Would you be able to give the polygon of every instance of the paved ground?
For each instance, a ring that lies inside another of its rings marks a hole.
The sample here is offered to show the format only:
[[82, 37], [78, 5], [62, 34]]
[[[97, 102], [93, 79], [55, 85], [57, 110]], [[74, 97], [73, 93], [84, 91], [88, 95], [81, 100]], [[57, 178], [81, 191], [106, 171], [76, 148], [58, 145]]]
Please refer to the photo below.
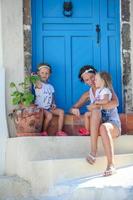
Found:
[[112, 200], [116, 199], [123, 200], [133, 200], [133, 166], [128, 166], [128, 167], [117, 169], [117, 173], [112, 176], [108, 177], [103, 177], [101, 173], [95, 176], [91, 177], [83, 177], [79, 179], [75, 179], [67, 181], [60, 183], [53, 188], [50, 189], [48, 194], [46, 195], [42, 195], [37, 197], [33, 197], [32, 194], [30, 185], [25, 181], [24, 180], [17, 177], [11, 177], [1, 176], [0, 179], [0, 200], [72, 200], [89, 200], [87, 199], [96, 200], [107, 200], [105, 199]]
[[117, 169], [117, 173], [112, 176], [108, 177], [103, 177], [101, 173], [96, 176], [92, 177], [84, 177], [80, 179], [77, 179], [61, 183], [49, 191], [49, 195], [40, 197], [40, 200], [72, 200], [89, 200], [87, 199], [96, 200], [112, 200], [116, 199], [123, 200], [133, 200], [133, 166], [127, 166], [129, 167]]
[[7, 177], [9, 176], [0, 176], [0, 200], [34, 200], [34, 199], [31, 194], [31, 190], [30, 186], [27, 182], [20, 178], [15, 176]]

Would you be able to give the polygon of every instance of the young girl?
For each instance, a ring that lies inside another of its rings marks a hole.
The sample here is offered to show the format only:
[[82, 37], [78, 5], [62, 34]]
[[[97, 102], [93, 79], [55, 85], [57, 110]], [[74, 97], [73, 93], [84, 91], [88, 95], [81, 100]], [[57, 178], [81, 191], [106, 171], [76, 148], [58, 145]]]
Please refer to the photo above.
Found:
[[[112, 109], [104, 110], [102, 107], [110, 101], [111, 101], [112, 97], [112, 91], [111, 93], [112, 87], [112, 83], [111, 78], [109, 74], [105, 72], [100, 72], [95, 75], [95, 85], [97, 89], [96, 88], [95, 96], [91, 97], [91, 103], [92, 101], [91, 108], [91, 112], [88, 112], [88, 116], [89, 114], [91, 115], [92, 110], [96, 110], [95, 105], [100, 105], [101, 119], [101, 123], [110, 123], [114, 125], [114, 126], [118, 128], [120, 135], [121, 129], [121, 125], [117, 109], [116, 107]], [[98, 145], [93, 143], [97, 141], [95, 141], [95, 140], [92, 139], [91, 150], [90, 154], [88, 155], [87, 160], [90, 164], [92, 164], [94, 163], [96, 158], [97, 148], [94, 148]], [[109, 173], [111, 168], [111, 173], [115, 172], [114, 164], [111, 164], [109, 170], [106, 170], [105, 175], [106, 175]], [[93, 127], [93, 129], [90, 125], [90, 129], [92, 138], [93, 138], [93, 133], [96, 134], [97, 130]], [[92, 90], [91, 88], [90, 91], [90, 96], [93, 95]], [[112, 158], [114, 153], [112, 150]], [[89, 110], [89, 105], [88, 108]]]
[[117, 108], [115, 108], [108, 110], [104, 110], [103, 111], [102, 106], [106, 104], [110, 101], [111, 101], [112, 97], [112, 91], [111, 93], [112, 87], [112, 81], [110, 75], [106, 72], [100, 72], [102, 73], [97, 73], [95, 77], [95, 84], [97, 89], [96, 91], [94, 104], [99, 105], [101, 106], [102, 122], [106, 122], [110, 120], [114, 120], [110, 122], [114, 123], [119, 129], [121, 127], [120, 122], [119, 116], [118, 113]]
[[52, 85], [48, 83], [48, 79], [50, 76], [50, 75], [52, 72], [51, 66], [47, 64], [40, 64], [38, 67], [38, 74], [40, 78], [40, 81], [37, 82], [34, 88], [35, 88], [35, 93], [36, 97], [35, 104], [39, 106], [39, 107], [44, 109], [44, 118], [45, 116], [44, 122], [42, 135], [45, 136], [47, 136], [47, 130], [51, 120], [52, 120], [53, 115], [57, 115], [58, 117], [58, 130], [56, 134], [58, 136], [66, 136], [66, 133], [63, 131], [62, 131], [64, 119], [64, 112], [62, 109], [56, 108], [56, 105], [54, 99], [54, 89]]
[[[100, 73], [96, 73], [95, 78], [95, 84], [96, 88], [95, 97], [93, 94], [93, 90], [91, 87], [89, 91], [90, 95], [91, 108], [93, 107], [93, 103], [95, 105], [100, 105], [102, 109], [102, 105], [104, 105], [108, 103], [112, 98], [112, 92], [111, 94], [112, 86], [112, 81], [110, 75], [106, 72], [102, 72]], [[83, 135], [88, 135], [90, 134], [88, 121], [88, 117], [92, 116], [91, 115], [91, 112], [87, 112], [84, 114], [85, 128], [79, 130], [82, 135], [83, 132]], [[108, 111], [109, 110], [102, 110], [102, 121], [107, 121]], [[89, 106], [87, 106], [87, 109], [89, 109]]]

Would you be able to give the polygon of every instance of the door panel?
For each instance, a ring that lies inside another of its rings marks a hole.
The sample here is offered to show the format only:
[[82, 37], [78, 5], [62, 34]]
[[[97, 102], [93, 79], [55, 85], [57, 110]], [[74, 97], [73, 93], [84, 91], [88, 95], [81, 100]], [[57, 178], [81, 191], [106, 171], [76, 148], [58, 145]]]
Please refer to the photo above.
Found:
[[45, 18], [50, 18], [48, 17], [53, 18], [57, 18], [62, 17], [62, 13], [61, 10], [62, 12], [62, 7], [64, 0], [57, 0], [59, 1], [55, 0], [49, 0], [51, 1], [47, 0], [38, 0], [38, 2], [42, 7], [42, 17]]
[[91, 64], [89, 65], [94, 65], [95, 61], [94, 55], [96, 54], [95, 42], [95, 38], [90, 35], [90, 37], [86, 35], [87, 36], [73, 37], [72, 38], [72, 74], [72, 103], [73, 103], [78, 100], [79, 96], [81, 96], [82, 95], [84, 91], [88, 90], [88, 87], [86, 86], [82, 83], [81, 84], [78, 78], [77, 79], [79, 71], [81, 67], [87, 63]]
[[[113, 83], [114, 89], [119, 98], [120, 105], [119, 107], [119, 111], [122, 111], [122, 89], [121, 84], [122, 86], [121, 75], [120, 55], [120, 15], [119, 10], [120, 12], [119, 5], [119, 0], [101, 0], [100, 3], [101, 4], [100, 7], [101, 8], [100, 13], [100, 18], [101, 38], [100, 42], [101, 50], [101, 65], [100, 70], [108, 71], [111, 74]], [[104, 4], [104, 9], [102, 9], [102, 7]]]
[[[67, 23], [68, 21], [72, 21], [73, 19], [64, 17], [63, 12], [63, 3], [66, 1], [62, 0], [50, 0], [52, 1], [46, 0], [33, 0], [32, 2], [37, 1], [37, 8], [39, 3], [42, 8], [42, 12], [40, 12], [43, 18], [48, 18], [53, 19], [51, 18], [56, 18], [56, 20], [60, 20], [58, 19], [61, 18]], [[99, 4], [99, 0], [77, 0], [72, 0], [73, 7], [73, 11], [72, 18], [89, 18], [93, 18], [94, 15], [96, 10], [96, 8], [98, 12]]]
[[[62, 100], [62, 108], [65, 106], [66, 102], [66, 93], [65, 76], [65, 62], [64, 64], [65, 58], [65, 47], [64, 49], [65, 43], [65, 38], [60, 36], [44, 36], [43, 39], [43, 60], [46, 61], [52, 65], [52, 74], [50, 78], [50, 81], [54, 87], [56, 92], [55, 94], [55, 98], [58, 103], [61, 97]], [[62, 52], [60, 56], [59, 52]], [[61, 85], [61, 89], [60, 87]]]
[[[50, 80], [54, 86], [56, 91], [55, 93], [58, 106], [67, 111], [80, 96], [83, 92], [88, 90], [88, 87], [79, 81], [78, 76], [79, 70], [83, 65], [90, 64], [94, 65], [98, 70], [102, 70], [110, 72], [113, 78], [113, 83], [121, 103], [121, 80], [120, 61], [119, 22], [119, 0], [72, 0], [73, 6], [73, 12], [72, 17], [65, 17], [63, 14], [63, 6], [64, 0], [32, 0], [33, 36], [33, 70], [36, 71], [36, 66], [41, 62], [48, 62], [52, 67], [52, 74]], [[99, 43], [97, 41], [96, 25], [98, 24], [100, 28]]]

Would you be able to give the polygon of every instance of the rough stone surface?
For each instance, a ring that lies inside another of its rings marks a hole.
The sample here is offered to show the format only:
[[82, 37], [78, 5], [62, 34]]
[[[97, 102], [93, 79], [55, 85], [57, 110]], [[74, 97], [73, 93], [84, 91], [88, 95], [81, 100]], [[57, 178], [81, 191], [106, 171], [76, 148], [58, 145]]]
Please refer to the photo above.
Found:
[[29, 183], [20, 178], [16, 176], [0, 176], [0, 200], [35, 200], [32, 196], [32, 191]]
[[69, 180], [66, 180], [58, 182], [57, 184], [50, 188], [47, 194], [43, 193], [41, 193], [38, 195], [32, 195], [33, 189], [29, 183], [23, 180], [23, 179], [16, 176], [0, 176], [0, 200], [69, 200], [73, 199], [74, 200], [78, 200], [82, 199], [84, 200], [88, 199], [95, 200], [105, 200], [107, 199], [112, 200], [117, 199], [124, 200], [129, 199], [127, 200], [132, 200], [133, 194], [133, 166], [130, 165], [130, 166], [118, 168], [117, 173], [112, 176], [107, 177], [103, 177], [102, 174], [98, 173], [94, 176], [82, 176], [79, 178], [73, 178]]
[[123, 46], [122, 44], [123, 50], [125, 49], [126, 50], [130, 50], [131, 46], [130, 31], [130, 24], [126, 24], [124, 23], [122, 27], [122, 38], [123, 44], [122, 42]]
[[122, 59], [123, 77], [123, 95], [124, 111], [127, 112], [131, 112], [133, 111], [132, 104], [133, 100], [132, 89], [132, 77], [131, 54], [131, 18], [130, 14], [131, 1], [129, 0], [121, 0], [121, 24], [122, 42], [121, 40], [122, 46]]
[[32, 55], [31, 57], [32, 53], [32, 40], [31, 25], [31, 0], [23, 0], [23, 7], [24, 13], [23, 17], [24, 27], [24, 58], [25, 70], [25, 74], [29, 74], [31, 71]]
[[130, 52], [123, 52], [123, 84], [124, 86], [128, 86], [131, 79], [131, 63], [130, 56]]
[[66, 181], [61, 181], [63, 182], [57, 184], [52, 188], [50, 188], [49, 193], [46, 195], [41, 195], [39, 199], [40, 200], [72, 200], [70, 199], [77, 200], [81, 200], [79, 199], [85, 200], [89, 199], [94, 200], [115, 200], [113, 199], [127, 200], [125, 199], [132, 200], [133, 198], [133, 188], [132, 183], [133, 183], [132, 179], [133, 175], [132, 171], [133, 167], [129, 166], [130, 167], [125, 167], [117, 169], [117, 173], [112, 176], [107, 177], [103, 177], [103, 176], [99, 174], [95, 176], [87, 176], [75, 179], [73, 179]]
[[122, 21], [128, 21], [129, 23], [130, 19], [130, 0], [121, 0], [122, 14]]
[[28, 25], [31, 24], [31, 14], [30, 16], [31, 12], [30, 13], [31, 5], [31, 1], [29, 0], [23, 0], [24, 10], [24, 16], [23, 21], [24, 19], [24, 24]]

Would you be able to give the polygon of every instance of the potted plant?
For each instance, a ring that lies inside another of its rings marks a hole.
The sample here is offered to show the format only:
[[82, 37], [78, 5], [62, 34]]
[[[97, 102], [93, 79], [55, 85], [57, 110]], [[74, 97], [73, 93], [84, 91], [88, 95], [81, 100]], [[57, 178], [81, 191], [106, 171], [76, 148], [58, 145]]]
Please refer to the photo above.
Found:
[[13, 90], [11, 94], [12, 100], [12, 104], [17, 106], [17, 108], [12, 111], [14, 112], [10, 113], [10, 115], [13, 119], [15, 124], [17, 134], [16, 132], [17, 137], [18, 136], [23, 136], [40, 135], [41, 129], [42, 129], [43, 117], [43, 110], [35, 105], [34, 104], [35, 96], [33, 92], [32, 91], [32, 87], [30, 87], [36, 83], [36, 81], [40, 80], [38, 76], [33, 74], [32, 74], [25, 77], [23, 82], [17, 84], [13, 82], [10, 83], [10, 86], [12, 89]]

